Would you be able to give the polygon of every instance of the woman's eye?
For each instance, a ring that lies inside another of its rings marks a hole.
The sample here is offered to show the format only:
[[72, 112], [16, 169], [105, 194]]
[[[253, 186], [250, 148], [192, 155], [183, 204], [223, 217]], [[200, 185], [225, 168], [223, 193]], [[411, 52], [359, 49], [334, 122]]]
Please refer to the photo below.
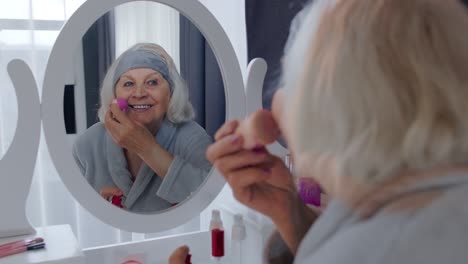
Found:
[[129, 87], [133, 86], [133, 82], [129, 81], [126, 82], [122, 85], [125, 87]]
[[158, 81], [156, 80], [151, 80], [147, 82], [148, 85], [153, 86], [158, 85]]

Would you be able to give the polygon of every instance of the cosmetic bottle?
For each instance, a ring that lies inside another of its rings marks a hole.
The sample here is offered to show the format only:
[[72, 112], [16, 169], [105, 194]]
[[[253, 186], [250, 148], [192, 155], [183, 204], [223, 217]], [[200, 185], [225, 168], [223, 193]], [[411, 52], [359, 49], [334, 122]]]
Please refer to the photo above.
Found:
[[231, 264], [241, 264], [242, 262], [243, 250], [243, 242], [246, 238], [246, 228], [243, 219], [242, 215], [238, 214], [237, 214], [235, 215], [234, 216], [234, 222], [232, 227], [231, 238], [231, 252], [230, 256]]
[[212, 263], [222, 264], [226, 264], [224, 257], [224, 233], [223, 224], [221, 219], [220, 212], [217, 210], [213, 210], [212, 213], [212, 218], [210, 224], [211, 239], [212, 251]]
[[185, 264], [192, 264], [191, 259], [192, 255], [190, 254], [189, 253], [186, 257], [185, 262]]

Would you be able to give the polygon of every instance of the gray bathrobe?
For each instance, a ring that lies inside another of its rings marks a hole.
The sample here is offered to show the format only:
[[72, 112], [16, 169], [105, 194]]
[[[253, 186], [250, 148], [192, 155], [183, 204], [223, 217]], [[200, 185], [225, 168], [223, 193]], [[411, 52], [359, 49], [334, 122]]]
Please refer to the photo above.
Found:
[[122, 190], [125, 197], [123, 206], [133, 212], [147, 213], [169, 208], [172, 204], [181, 202], [197, 189], [205, 179], [212, 166], [206, 158], [205, 152], [212, 139], [196, 122], [192, 121], [177, 125], [165, 120], [155, 137], [157, 142], [174, 157], [166, 175], [162, 180], [149, 166], [143, 162], [134, 183], [132, 180], [122, 148], [114, 142], [103, 123], [98, 123], [92, 126], [79, 136], [73, 147], [73, 155], [82, 173], [93, 188], [98, 192], [104, 187], [116, 187]]
[[[343, 264], [468, 264], [468, 199], [468, 175], [461, 174], [435, 178], [422, 182], [418, 185], [408, 188], [403, 188], [401, 192], [389, 199], [374, 216], [363, 220], [341, 202], [333, 200], [328, 204], [326, 209], [313, 225], [302, 240], [295, 258], [277, 233], [270, 242], [265, 261], [268, 263], [294, 264], [318, 263]], [[389, 212], [381, 210], [394, 202], [411, 194], [445, 190], [445, 193], [424, 207], [414, 211], [410, 210]]]

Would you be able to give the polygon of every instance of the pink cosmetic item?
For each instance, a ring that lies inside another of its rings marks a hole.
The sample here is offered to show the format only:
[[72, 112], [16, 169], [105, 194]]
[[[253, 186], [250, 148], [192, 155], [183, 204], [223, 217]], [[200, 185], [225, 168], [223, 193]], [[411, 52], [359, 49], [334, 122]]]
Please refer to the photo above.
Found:
[[212, 247], [212, 256], [215, 257], [219, 258], [224, 256], [224, 230], [220, 229], [214, 229], [211, 231]]
[[40, 237], [36, 237], [38, 238], [30, 239], [20, 240], [0, 245], [0, 252], [2, 252], [4, 250], [8, 250], [13, 248], [22, 247], [38, 243], [40, 243], [44, 242], [44, 239]]
[[299, 181], [298, 191], [301, 198], [306, 204], [314, 205], [315, 206], [320, 207], [321, 203], [321, 189], [319, 185], [314, 181], [312, 179], [304, 178], [300, 178]]
[[236, 134], [243, 136], [244, 141], [243, 145], [244, 149], [253, 149], [257, 147], [264, 146], [272, 143], [279, 138], [280, 134], [281, 134], [279, 128], [270, 111], [262, 109], [253, 113], [240, 123], [238, 128], [236, 130]]
[[221, 219], [220, 211], [218, 210], [213, 210], [212, 213], [212, 217], [210, 223], [211, 239], [212, 251], [212, 255], [214, 262], [218, 264], [225, 263], [223, 259], [224, 255], [224, 234], [223, 223]]
[[9, 248], [11, 249], [0, 250], [0, 258], [1, 258], [12, 255], [28, 251], [43, 249], [45, 248], [45, 243], [43, 242], [39, 242], [41, 243], [35, 243], [27, 245], [20, 246]]
[[122, 263], [123, 264], [141, 264], [143, 263], [137, 260], [128, 260]]
[[119, 106], [119, 108], [123, 111], [127, 110], [128, 109], [128, 105], [126, 100], [121, 98], [116, 98], [116, 101]]

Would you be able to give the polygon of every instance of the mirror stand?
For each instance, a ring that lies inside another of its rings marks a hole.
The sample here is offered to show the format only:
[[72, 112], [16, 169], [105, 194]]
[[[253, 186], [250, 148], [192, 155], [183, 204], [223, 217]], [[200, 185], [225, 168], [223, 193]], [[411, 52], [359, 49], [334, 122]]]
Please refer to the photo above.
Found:
[[[258, 110], [263, 108], [262, 102], [262, 98], [263, 86], [267, 70], [267, 64], [265, 60], [261, 58], [256, 58], [249, 62], [247, 69], [247, 73], [245, 82], [246, 94], [246, 114], [248, 115]], [[277, 141], [267, 147], [270, 152], [276, 155], [281, 158], [283, 158], [288, 154], [288, 150], [284, 147]]]
[[29, 192], [32, 180], [38, 150], [40, 135], [40, 104], [37, 86], [30, 68], [22, 60], [13, 60], [8, 65], [8, 72], [15, 88], [18, 104], [18, 120], [15, 135], [11, 144], [5, 155], [0, 161], [1, 184], [0, 185], [0, 199], [1, 203], [0, 208], [2, 219], [0, 222], [0, 238], [7, 237], [30, 234], [35, 232], [26, 215], [26, 202]]
[[43, 238], [47, 249], [34, 252], [34, 258], [27, 254], [14, 254], [0, 260], [1, 264], [26, 263], [56, 263], [79, 264], [85, 263], [82, 251], [69, 225], [49, 226], [36, 229], [32, 227], [26, 214], [26, 203], [33, 177], [40, 139], [41, 109], [38, 91], [32, 72], [25, 62], [20, 60], [13, 60], [8, 65], [8, 72], [15, 88], [18, 104], [18, 120], [14, 138], [6, 154], [0, 161], [0, 174], [2, 175], [0, 187], [0, 198], [2, 202], [0, 206], [1, 215], [0, 228], [0, 245], [16, 241], [33, 239], [37, 237]]

